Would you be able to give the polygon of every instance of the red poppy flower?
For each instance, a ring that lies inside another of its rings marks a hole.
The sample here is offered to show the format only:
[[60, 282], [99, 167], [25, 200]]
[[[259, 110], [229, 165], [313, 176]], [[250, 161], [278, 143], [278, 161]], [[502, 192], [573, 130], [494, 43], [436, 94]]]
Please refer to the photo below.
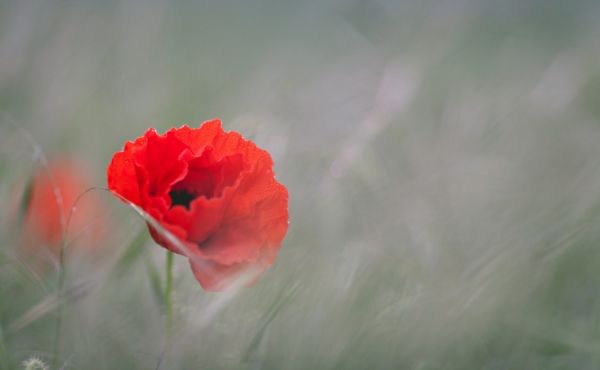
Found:
[[140, 207], [182, 243], [173, 243], [155, 228], [149, 225], [150, 233], [157, 243], [175, 252], [188, 257], [195, 277], [206, 290], [220, 290], [225, 288], [231, 277], [249, 267], [257, 267], [259, 272], [264, 272], [274, 261], [288, 227], [288, 194], [286, 188], [275, 179], [270, 154], [235, 132], [223, 132], [219, 119], [205, 122], [200, 128], [181, 127], [171, 129], [161, 136], [152, 128], [133, 142], [127, 142], [123, 150], [114, 155], [107, 172], [109, 189], [120, 197]]
[[[68, 231], [69, 248], [75, 246], [74, 250], [89, 249], [100, 244], [105, 230], [104, 210], [98, 196], [92, 192], [78, 198], [91, 186], [84, 170], [72, 160], [64, 159], [57, 159], [52, 161], [45, 167], [37, 169], [33, 175], [29, 187], [29, 198], [23, 215], [22, 238], [26, 248], [31, 253], [38, 254], [49, 250], [53, 256], [57, 257], [64, 237], [63, 230], [69, 220]], [[69, 215], [76, 204], [76, 208], [69, 219]]]

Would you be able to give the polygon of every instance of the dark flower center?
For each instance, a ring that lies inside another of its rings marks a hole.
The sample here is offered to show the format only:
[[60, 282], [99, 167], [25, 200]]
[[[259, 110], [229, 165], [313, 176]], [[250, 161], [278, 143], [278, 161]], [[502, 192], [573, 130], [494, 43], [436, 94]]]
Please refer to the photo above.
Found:
[[245, 167], [245, 163], [242, 156], [238, 154], [227, 156], [216, 160], [211, 149], [207, 149], [202, 155], [192, 160], [188, 164], [188, 173], [182, 180], [173, 185], [169, 193], [171, 200], [171, 207], [179, 205], [186, 207], [189, 210], [193, 201], [197, 198], [204, 197], [207, 199], [216, 198], [221, 196], [225, 188], [234, 185], [238, 177]]
[[196, 195], [191, 192], [189, 192], [185, 189], [180, 189], [178, 190], [172, 190], [169, 194], [171, 201], [171, 206], [181, 205], [189, 209], [191, 201], [195, 199]]

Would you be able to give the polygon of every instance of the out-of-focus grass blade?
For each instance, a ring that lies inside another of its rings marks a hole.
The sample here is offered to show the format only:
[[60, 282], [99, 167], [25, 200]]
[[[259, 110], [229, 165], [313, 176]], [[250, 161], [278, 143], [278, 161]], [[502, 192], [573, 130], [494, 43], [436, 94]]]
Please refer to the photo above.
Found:
[[235, 275], [224, 283], [227, 289], [223, 291], [214, 299], [207, 306], [203, 307], [202, 312], [199, 316], [197, 323], [197, 328], [203, 328], [214, 323], [214, 319], [222, 310], [229, 303], [241, 292], [242, 288], [257, 278], [261, 271], [259, 267], [255, 266], [250, 266], [250, 267], [243, 269], [241, 273]]
[[[57, 295], [53, 294], [43, 299], [42, 301], [35, 305], [18, 318], [9, 324], [8, 329], [9, 332], [17, 332], [44, 316], [51, 312], [58, 306], [60, 299]], [[63, 299], [68, 300], [76, 300], [84, 296], [91, 291], [95, 283], [92, 281], [85, 281], [75, 284], [66, 291]]]
[[10, 256], [5, 256], [0, 253], [0, 260], [7, 259], [1, 266], [0, 264], [0, 269], [4, 268], [11, 269], [17, 273], [20, 279], [20, 277], [33, 283], [37, 286], [42, 288], [45, 292], [49, 291], [47, 282], [23, 259], [18, 257]]
[[16, 320], [11, 323], [7, 329], [11, 332], [17, 332], [24, 328], [33, 322], [46, 315], [50, 312], [55, 309], [58, 303], [58, 299], [56, 295], [50, 295], [34, 306], [27, 311]]
[[290, 302], [291, 298], [296, 294], [299, 285], [297, 284], [290, 287], [287, 283], [277, 297], [271, 307], [265, 314], [262, 319], [262, 324], [256, 334], [251, 341], [247, 350], [243, 358], [245, 362], [249, 360], [251, 355], [255, 352], [261, 341], [269, 325], [285, 305]]
[[30, 177], [26, 184], [19, 203], [19, 218], [18, 220], [21, 224], [24, 220], [31, 201], [33, 190], [33, 179], [34, 178]]
[[161, 282], [161, 277], [156, 267], [152, 261], [148, 256], [146, 262], [147, 272], [149, 277], [152, 290], [155, 299], [158, 305], [160, 306], [161, 310], [164, 310], [166, 306], [165, 298], [162, 287]]
[[137, 259], [141, 256], [144, 251], [144, 247], [148, 239], [148, 232], [144, 226], [138, 233], [123, 253], [118, 262], [115, 268], [116, 272], [115, 276], [120, 276], [130, 268]]

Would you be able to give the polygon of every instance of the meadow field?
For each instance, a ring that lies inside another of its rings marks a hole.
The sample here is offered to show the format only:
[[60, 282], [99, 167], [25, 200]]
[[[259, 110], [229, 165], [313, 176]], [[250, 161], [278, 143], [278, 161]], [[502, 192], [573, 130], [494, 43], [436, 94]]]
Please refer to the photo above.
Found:
[[[447, 0], [443, 1], [339, 0], [324, 1], [0, 0], [0, 349], [0, 370], [27, 369], [222, 369], [591, 370], [600, 368], [600, 10], [596, 1]], [[221, 118], [225, 130], [235, 130], [272, 154], [276, 177], [289, 191], [289, 229], [273, 266], [254, 284], [212, 293], [201, 287], [182, 256], [174, 257], [171, 303], [165, 300], [165, 251], [151, 239], [143, 217], [107, 190], [107, 167], [113, 155], [152, 126], [160, 133], [185, 124], [195, 127], [212, 118]], [[42, 214], [49, 208], [31, 208], [31, 190], [36, 174], [53, 172], [53, 163], [77, 163], [92, 188], [82, 195], [73, 214], [82, 214], [87, 201], [96, 205], [83, 222], [64, 230], [60, 244], [34, 237], [26, 225], [30, 212]], [[171, 309], [170, 330], [164, 323]]]

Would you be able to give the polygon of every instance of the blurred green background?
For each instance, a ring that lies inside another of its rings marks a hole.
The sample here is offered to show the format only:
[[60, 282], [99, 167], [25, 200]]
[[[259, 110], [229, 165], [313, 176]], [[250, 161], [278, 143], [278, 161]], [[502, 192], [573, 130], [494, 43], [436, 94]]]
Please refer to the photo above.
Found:
[[[0, 0], [0, 196], [5, 212], [0, 213], [0, 369], [14, 369], [33, 356], [62, 369], [450, 369], [600, 369], [600, 5], [595, 1], [415, 1], [353, 0], [321, 1], [60, 1]], [[236, 130], [272, 153], [278, 178], [290, 191], [290, 229], [275, 266], [253, 287], [226, 293], [203, 293], [182, 257], [175, 260], [175, 341], [166, 349], [159, 289], [165, 251], [146, 237], [143, 221], [116, 199], [98, 190], [112, 222], [106, 256], [91, 263], [67, 261], [66, 298], [62, 305], [59, 359], [54, 362], [57, 270], [34, 273], [35, 267], [19, 254], [19, 226], [12, 215], [26, 181], [44, 156], [72, 155], [85, 164], [96, 186], [105, 186], [105, 169], [114, 152], [152, 126], [161, 131], [185, 123], [193, 125], [220, 116], [226, 130]]]

